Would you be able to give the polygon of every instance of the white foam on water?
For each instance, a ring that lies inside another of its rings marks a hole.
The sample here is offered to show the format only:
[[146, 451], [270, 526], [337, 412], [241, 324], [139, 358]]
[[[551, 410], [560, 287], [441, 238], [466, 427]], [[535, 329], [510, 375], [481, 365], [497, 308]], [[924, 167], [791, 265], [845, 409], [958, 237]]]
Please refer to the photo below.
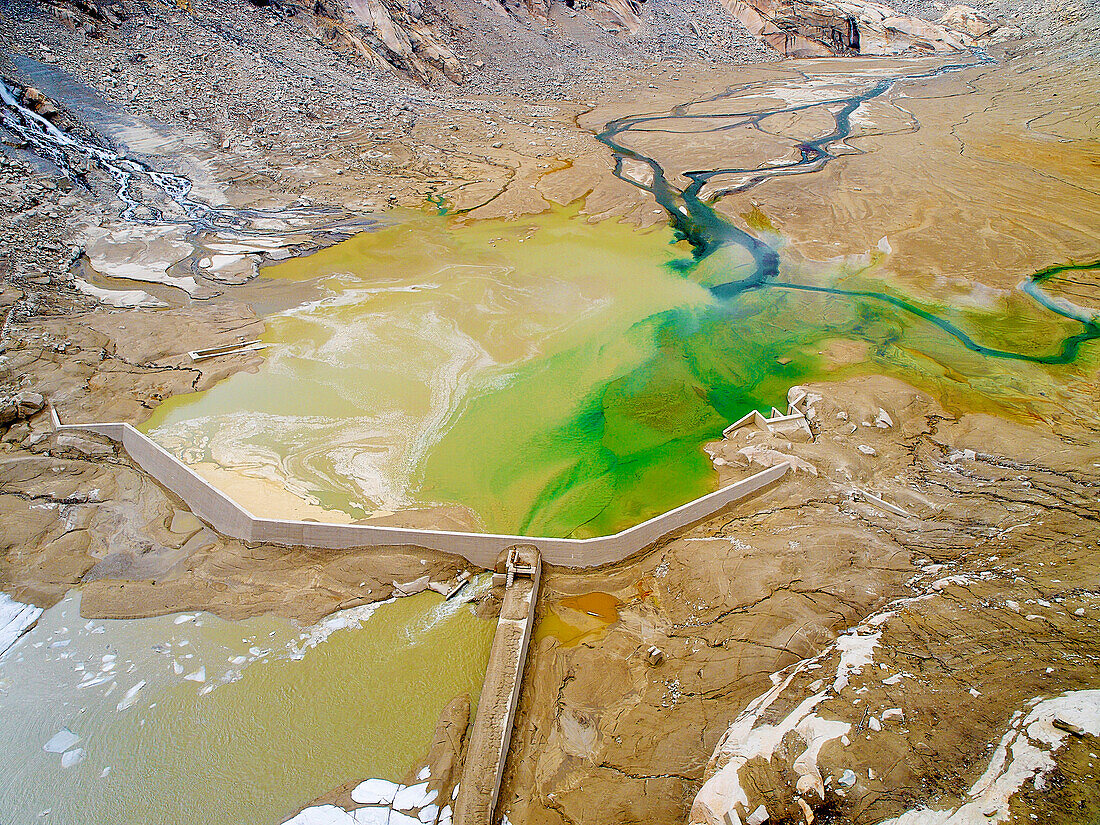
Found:
[[434, 606], [408, 628], [407, 637], [411, 643], [415, 644], [432, 629], [455, 616], [469, 602], [483, 595], [491, 588], [492, 578], [491, 573], [484, 573], [472, 579], [463, 590], [450, 600], [443, 600]]
[[367, 622], [382, 605], [391, 603], [396, 600], [392, 598], [387, 600], [363, 605], [335, 612], [324, 618], [315, 625], [307, 629], [297, 642], [290, 642], [288, 647], [292, 659], [298, 660], [304, 657], [305, 653], [328, 639], [332, 634], [340, 630], [357, 629]]

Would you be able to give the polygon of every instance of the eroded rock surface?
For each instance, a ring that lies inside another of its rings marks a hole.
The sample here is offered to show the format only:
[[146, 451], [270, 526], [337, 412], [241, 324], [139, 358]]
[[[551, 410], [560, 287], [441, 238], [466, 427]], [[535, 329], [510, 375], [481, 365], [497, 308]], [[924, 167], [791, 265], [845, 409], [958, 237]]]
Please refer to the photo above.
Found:
[[863, 0], [722, 0], [723, 4], [754, 34], [782, 55], [800, 58], [855, 54], [872, 55], [926, 54], [961, 52], [973, 43], [971, 36], [900, 13], [890, 6]]

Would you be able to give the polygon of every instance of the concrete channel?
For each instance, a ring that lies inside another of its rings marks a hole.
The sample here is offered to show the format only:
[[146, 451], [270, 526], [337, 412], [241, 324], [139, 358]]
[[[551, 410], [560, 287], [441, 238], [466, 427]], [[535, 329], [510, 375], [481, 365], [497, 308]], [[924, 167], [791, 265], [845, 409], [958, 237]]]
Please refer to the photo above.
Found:
[[508, 550], [504, 567], [505, 585], [504, 598], [470, 737], [454, 809], [454, 825], [492, 825], [508, 753], [514, 719], [519, 699], [528, 647], [532, 633], [541, 574], [541, 555], [534, 545], [519, 545]]

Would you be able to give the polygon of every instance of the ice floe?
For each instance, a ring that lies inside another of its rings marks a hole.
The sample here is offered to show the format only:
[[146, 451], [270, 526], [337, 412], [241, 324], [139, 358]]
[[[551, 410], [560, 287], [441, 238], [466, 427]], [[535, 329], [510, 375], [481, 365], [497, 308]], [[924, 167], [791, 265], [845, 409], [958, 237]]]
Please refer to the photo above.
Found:
[[428, 791], [428, 783], [424, 782], [419, 784], [402, 788], [393, 799], [392, 808], [404, 811], [417, 809], [432, 802], [437, 794], [437, 791]]
[[[429, 822], [438, 825], [450, 825], [452, 814], [450, 804], [441, 809], [435, 801], [439, 790], [429, 790], [427, 780], [408, 786], [377, 778], [372, 778], [359, 783], [351, 792], [353, 802], [365, 806], [348, 811], [332, 805], [315, 805], [304, 809], [282, 825], [379, 825], [424, 825]], [[430, 769], [424, 767], [417, 776], [426, 780], [430, 775]]]
[[372, 778], [360, 783], [352, 791], [351, 796], [354, 801], [360, 804], [372, 805], [382, 803], [389, 805], [394, 799], [401, 786], [387, 780]]
[[66, 769], [82, 762], [85, 756], [85, 751], [81, 748], [76, 748], [63, 753], [61, 759], [61, 768]]
[[22, 634], [31, 628], [38, 620], [42, 613], [42, 608], [24, 604], [14, 600], [6, 594], [0, 592], [0, 655], [12, 647]]
[[137, 694], [148, 684], [145, 680], [141, 680], [127, 691], [124, 695], [122, 700], [118, 703], [116, 709], [119, 711], [124, 710], [132, 706], [136, 701]]
[[80, 737], [75, 734], [67, 728], [64, 728], [56, 734], [43, 746], [43, 750], [50, 753], [62, 753], [67, 750], [80, 741]]

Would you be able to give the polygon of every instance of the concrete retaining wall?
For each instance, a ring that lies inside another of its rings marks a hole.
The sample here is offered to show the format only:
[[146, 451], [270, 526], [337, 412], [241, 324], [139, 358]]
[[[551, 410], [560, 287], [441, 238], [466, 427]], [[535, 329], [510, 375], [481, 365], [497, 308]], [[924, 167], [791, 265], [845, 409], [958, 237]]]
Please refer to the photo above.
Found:
[[515, 715], [518, 706], [527, 654], [534, 625], [542, 565], [537, 553], [524, 553], [523, 563], [534, 566], [533, 578], [517, 578], [505, 594], [464, 762], [458, 793], [454, 807], [454, 825], [492, 825], [506, 764]]
[[413, 545], [459, 555], [481, 567], [492, 568], [500, 551], [518, 543], [534, 544], [548, 563], [570, 567], [591, 567], [622, 560], [673, 531], [701, 520], [780, 479], [789, 469], [787, 462], [770, 468], [618, 533], [589, 539], [576, 539], [442, 531], [363, 525], [325, 523], [257, 518], [129, 423], [78, 424], [62, 425], [54, 413], [54, 423], [57, 430], [93, 432], [119, 442], [139, 467], [182, 499], [193, 512], [223, 534], [248, 541], [338, 549], [371, 546]]

